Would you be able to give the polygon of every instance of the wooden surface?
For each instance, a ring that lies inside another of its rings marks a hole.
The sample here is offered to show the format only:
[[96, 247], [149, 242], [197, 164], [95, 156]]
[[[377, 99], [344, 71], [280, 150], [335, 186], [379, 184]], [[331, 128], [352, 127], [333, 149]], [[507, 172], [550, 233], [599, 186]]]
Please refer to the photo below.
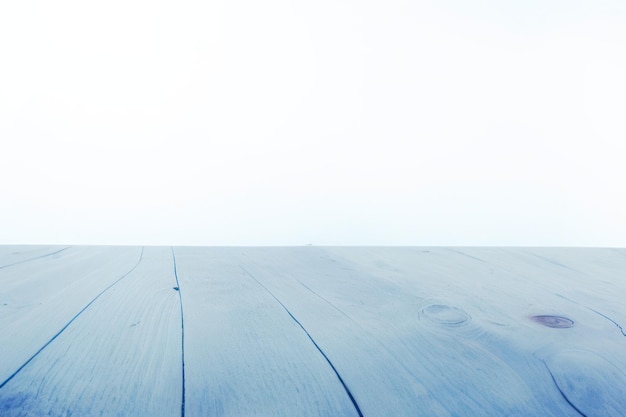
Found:
[[626, 302], [626, 249], [497, 248], [323, 247], [260, 248], [174, 247], [0, 246], [0, 415], [5, 416], [451, 416], [624, 416], [626, 408]]

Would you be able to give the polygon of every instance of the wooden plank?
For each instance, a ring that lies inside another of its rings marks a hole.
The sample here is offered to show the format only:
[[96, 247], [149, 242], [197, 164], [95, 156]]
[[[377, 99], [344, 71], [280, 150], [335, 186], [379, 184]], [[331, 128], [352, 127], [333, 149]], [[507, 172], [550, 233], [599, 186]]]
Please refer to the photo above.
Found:
[[129, 415], [172, 416], [180, 413], [182, 395], [181, 324], [172, 260], [169, 248], [146, 248], [141, 263], [130, 275], [101, 296], [63, 332], [0, 390], [0, 403], [3, 416], [46, 415], [101, 415], [108, 416]]
[[0, 340], [0, 385], [66, 326], [68, 322], [105, 289], [133, 268], [138, 262], [142, 248], [104, 247], [74, 247], [50, 257], [46, 257], [0, 269]]
[[0, 269], [4, 269], [4, 268], [44, 257], [53, 256], [56, 254], [68, 249], [68, 246], [56, 246], [34, 245], [0, 245]]
[[211, 248], [176, 248], [178, 270], [184, 307], [185, 319], [186, 416], [245, 416], [249, 415], [272, 416], [353, 416], [358, 415], [335, 373], [305, 333], [273, 297], [239, 267], [238, 249]]

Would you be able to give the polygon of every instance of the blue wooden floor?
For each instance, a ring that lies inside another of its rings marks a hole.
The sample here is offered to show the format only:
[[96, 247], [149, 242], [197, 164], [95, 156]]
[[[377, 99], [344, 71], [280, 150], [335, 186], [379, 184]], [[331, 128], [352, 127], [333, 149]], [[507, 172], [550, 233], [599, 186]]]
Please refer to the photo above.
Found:
[[626, 302], [626, 249], [346, 247], [192, 247], [0, 246], [0, 416], [17, 416], [527, 416], [623, 416], [626, 409]]

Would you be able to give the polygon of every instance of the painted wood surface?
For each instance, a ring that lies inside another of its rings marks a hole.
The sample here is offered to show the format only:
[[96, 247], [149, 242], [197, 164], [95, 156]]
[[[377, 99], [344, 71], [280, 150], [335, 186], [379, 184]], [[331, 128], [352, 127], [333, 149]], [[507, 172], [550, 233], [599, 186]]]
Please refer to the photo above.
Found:
[[0, 415], [5, 416], [253, 416], [501, 416], [623, 416], [626, 409], [626, 306], [626, 249], [339, 247], [248, 248], [244, 247], [92, 247], [0, 246]]

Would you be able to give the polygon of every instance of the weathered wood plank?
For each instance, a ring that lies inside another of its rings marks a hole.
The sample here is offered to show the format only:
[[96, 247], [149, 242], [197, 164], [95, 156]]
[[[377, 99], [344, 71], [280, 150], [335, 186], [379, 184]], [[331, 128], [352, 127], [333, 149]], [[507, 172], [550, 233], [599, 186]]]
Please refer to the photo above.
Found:
[[141, 253], [141, 248], [103, 247], [75, 247], [54, 255], [0, 269], [0, 385], [8, 378], [61, 330], [87, 305], [104, 290], [136, 265]]
[[132, 273], [105, 292], [51, 343], [0, 390], [0, 408], [3, 416], [46, 415], [161, 416], [178, 415], [181, 406], [182, 388], [179, 302], [173, 287], [175, 281], [169, 248], [146, 248], [141, 262]]
[[186, 403], [186, 416], [242, 416], [247, 415], [274, 416], [353, 416], [358, 415], [332, 369], [304, 332], [274, 298], [241, 268], [238, 249], [210, 248], [184, 248], [175, 250], [185, 313], [185, 361], [187, 394]]

